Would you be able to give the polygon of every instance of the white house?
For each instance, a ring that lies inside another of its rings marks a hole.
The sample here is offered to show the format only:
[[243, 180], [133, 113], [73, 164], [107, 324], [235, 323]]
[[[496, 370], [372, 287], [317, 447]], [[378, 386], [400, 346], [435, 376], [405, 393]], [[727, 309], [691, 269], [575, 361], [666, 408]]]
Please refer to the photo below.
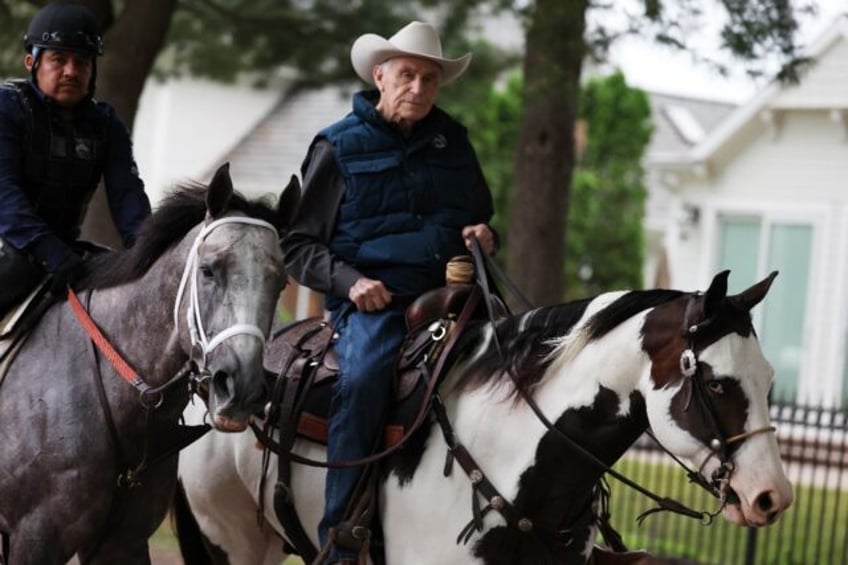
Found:
[[691, 290], [705, 287], [715, 272], [731, 268], [730, 290], [741, 290], [774, 270], [781, 271], [763, 305], [755, 309], [757, 327], [766, 355], [776, 368], [775, 394], [807, 403], [835, 406], [848, 403], [848, 364], [845, 357], [848, 340], [848, 148], [848, 18], [842, 17], [809, 49], [816, 62], [796, 86], [773, 84], [737, 110], [683, 154], [651, 154], [645, 166], [667, 199], [662, 245], [667, 258], [669, 286]]

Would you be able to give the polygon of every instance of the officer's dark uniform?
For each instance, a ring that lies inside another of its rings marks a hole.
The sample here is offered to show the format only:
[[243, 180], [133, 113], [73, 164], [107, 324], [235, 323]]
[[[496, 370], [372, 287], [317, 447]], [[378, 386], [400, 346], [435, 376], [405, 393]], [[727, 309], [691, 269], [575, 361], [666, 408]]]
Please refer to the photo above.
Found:
[[[60, 3], [46, 6], [32, 20], [25, 39], [26, 49], [36, 60], [29, 80], [13, 81], [0, 85], [0, 314], [27, 294], [47, 272], [64, 283], [72, 283], [81, 270], [80, 254], [75, 249], [87, 206], [99, 182], [103, 179], [111, 212], [125, 245], [131, 245], [141, 221], [150, 213], [150, 204], [134, 162], [128, 131], [108, 104], [94, 101], [92, 97], [96, 75], [96, 57], [103, 52], [97, 22], [88, 10], [79, 5]], [[35, 80], [37, 67], [44, 50], [67, 50], [89, 55], [95, 59], [88, 97], [72, 108], [62, 108], [42, 93]]]

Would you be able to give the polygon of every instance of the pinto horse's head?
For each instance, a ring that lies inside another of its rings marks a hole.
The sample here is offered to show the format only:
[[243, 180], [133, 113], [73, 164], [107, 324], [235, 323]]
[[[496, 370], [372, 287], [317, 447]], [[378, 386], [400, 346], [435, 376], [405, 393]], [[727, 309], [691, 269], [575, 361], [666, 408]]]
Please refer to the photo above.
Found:
[[777, 273], [771, 275], [738, 295], [727, 296], [728, 270], [717, 274], [706, 293], [687, 294], [678, 299], [654, 308], [646, 317], [643, 329], [643, 348], [651, 360], [651, 389], [646, 395], [648, 418], [658, 440], [672, 453], [687, 460], [726, 503], [722, 514], [730, 521], [742, 525], [763, 526], [774, 522], [793, 501], [792, 488], [785, 475], [768, 409], [768, 395], [774, 371], [762, 352], [751, 322], [750, 310], [763, 299]]
[[196, 238], [188, 258], [175, 308], [175, 316], [186, 351], [199, 367], [204, 385], [205, 399], [213, 425], [221, 431], [240, 431], [245, 429], [252, 414], [258, 412], [266, 397], [263, 361], [265, 339], [270, 329], [278, 298], [286, 280], [279, 237], [290, 219], [299, 197], [299, 186], [295, 176], [281, 197], [275, 214], [256, 216], [250, 213], [262, 208], [231, 207], [233, 189], [227, 165], [223, 165], [216, 173], [206, 193], [207, 218], [196, 232]]

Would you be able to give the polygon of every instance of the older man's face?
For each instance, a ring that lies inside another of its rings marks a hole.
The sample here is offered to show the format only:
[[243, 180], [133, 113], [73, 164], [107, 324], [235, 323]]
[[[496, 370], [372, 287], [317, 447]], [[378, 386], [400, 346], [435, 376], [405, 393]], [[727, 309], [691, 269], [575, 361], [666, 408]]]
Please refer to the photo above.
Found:
[[389, 121], [398, 123], [402, 126], [410, 126], [424, 118], [432, 109], [441, 81], [442, 69], [438, 64], [430, 60], [414, 57], [396, 57], [374, 68], [374, 76], [375, 82], [380, 91], [380, 100], [377, 107], [381, 114]]

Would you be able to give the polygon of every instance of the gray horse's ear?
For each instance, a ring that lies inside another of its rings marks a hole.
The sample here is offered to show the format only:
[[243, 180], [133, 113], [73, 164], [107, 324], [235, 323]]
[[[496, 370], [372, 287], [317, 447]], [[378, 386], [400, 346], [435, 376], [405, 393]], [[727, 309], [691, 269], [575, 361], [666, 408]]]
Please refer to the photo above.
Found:
[[216, 218], [223, 214], [227, 208], [233, 192], [233, 186], [229, 171], [229, 161], [220, 166], [215, 173], [212, 180], [209, 185], [206, 197], [207, 212], [210, 218]]
[[728, 298], [729, 303], [735, 308], [742, 311], [749, 311], [763, 300], [774, 280], [778, 274], [778, 271], [773, 271], [764, 279], [737, 295], [732, 296]]
[[708, 289], [705, 294], [704, 301], [703, 312], [705, 319], [712, 317], [717, 311], [720, 303], [726, 297], [727, 289], [727, 283], [730, 271], [726, 270], [715, 275]]
[[277, 214], [280, 220], [282, 228], [286, 228], [291, 225], [295, 213], [299, 204], [301, 193], [301, 188], [299, 180], [296, 175], [292, 175], [288, 185], [284, 188], [277, 205]]

